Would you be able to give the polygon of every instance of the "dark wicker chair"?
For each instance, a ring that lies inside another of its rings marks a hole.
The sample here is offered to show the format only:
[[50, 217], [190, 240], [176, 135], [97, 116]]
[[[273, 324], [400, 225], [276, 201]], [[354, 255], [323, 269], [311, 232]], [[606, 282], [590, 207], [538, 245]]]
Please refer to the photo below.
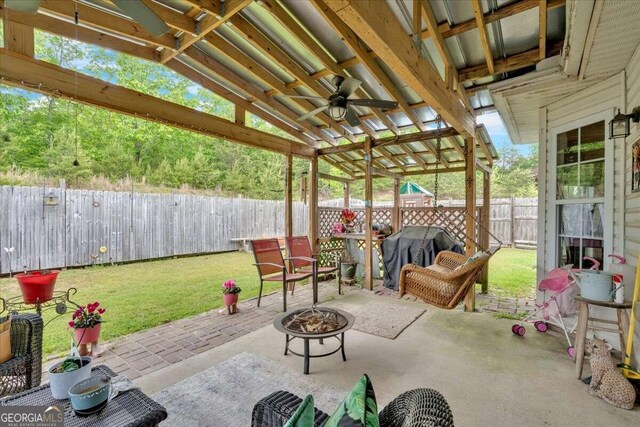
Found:
[[0, 397], [10, 395], [27, 390], [40, 385], [42, 370], [42, 348], [43, 326], [42, 318], [35, 314], [12, 315], [11, 328], [12, 358], [0, 365]]
[[[425, 388], [404, 392], [387, 405], [379, 414], [380, 427], [453, 427], [454, 425], [452, 413], [446, 400], [437, 390]], [[282, 427], [293, 414], [302, 401], [302, 399], [286, 391], [277, 391], [259, 401], [254, 407], [252, 417], [252, 427]], [[320, 427], [324, 425], [329, 417], [329, 415], [315, 408], [315, 416], [314, 427]]]

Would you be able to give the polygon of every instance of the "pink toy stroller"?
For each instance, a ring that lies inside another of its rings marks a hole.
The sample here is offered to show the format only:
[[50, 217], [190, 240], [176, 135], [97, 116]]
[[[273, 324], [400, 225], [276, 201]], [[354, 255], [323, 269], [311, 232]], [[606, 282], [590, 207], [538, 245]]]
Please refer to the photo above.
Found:
[[[524, 336], [526, 331], [523, 325], [524, 322], [533, 323], [537, 331], [542, 332], [546, 332], [550, 323], [562, 329], [568, 343], [567, 353], [573, 359], [575, 355], [575, 350], [570, 340], [569, 333], [573, 333], [573, 330], [568, 330], [563, 320], [563, 316], [568, 316], [576, 312], [574, 297], [577, 291], [574, 281], [570, 274], [572, 266], [571, 264], [561, 268], [556, 268], [549, 272], [541, 281], [538, 287], [539, 291], [548, 291], [553, 292], [552, 296], [547, 299], [541, 304], [536, 304], [536, 309], [533, 311], [518, 324], [512, 325], [512, 331], [515, 335]], [[599, 263], [595, 259], [589, 258], [593, 263], [596, 270]]]

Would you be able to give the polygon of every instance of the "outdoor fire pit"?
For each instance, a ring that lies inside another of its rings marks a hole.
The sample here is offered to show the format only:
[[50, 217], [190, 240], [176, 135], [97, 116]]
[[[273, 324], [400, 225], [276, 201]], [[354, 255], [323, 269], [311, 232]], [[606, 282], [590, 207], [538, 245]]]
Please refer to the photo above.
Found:
[[[315, 307], [305, 308], [283, 313], [274, 319], [274, 325], [277, 330], [285, 334], [286, 338], [284, 355], [290, 353], [304, 357], [304, 373], [309, 374], [309, 362], [311, 357], [325, 357], [341, 351], [343, 361], [346, 361], [344, 346], [344, 332], [352, 327], [355, 319], [353, 315], [337, 308]], [[334, 350], [320, 354], [310, 354], [309, 347], [309, 340], [316, 339], [323, 345], [325, 338], [334, 338], [339, 342], [339, 346]], [[292, 350], [289, 345], [292, 340], [297, 338], [304, 339], [304, 353], [300, 354]]]

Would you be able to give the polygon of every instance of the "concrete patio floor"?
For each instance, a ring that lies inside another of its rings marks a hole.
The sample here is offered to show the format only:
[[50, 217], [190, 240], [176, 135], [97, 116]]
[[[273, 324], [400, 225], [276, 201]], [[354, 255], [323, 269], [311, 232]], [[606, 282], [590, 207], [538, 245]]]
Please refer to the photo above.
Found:
[[[311, 376], [347, 391], [362, 373], [367, 373], [372, 379], [380, 408], [402, 392], [412, 388], [429, 387], [439, 390], [448, 400], [457, 426], [640, 426], [640, 410], [627, 411], [616, 408], [599, 399], [589, 395], [587, 386], [574, 378], [574, 365], [567, 355], [564, 338], [554, 333], [539, 334], [529, 327], [525, 337], [516, 337], [510, 332], [511, 321], [480, 313], [464, 313], [458, 310], [444, 311], [419, 303], [384, 297], [387, 302], [399, 305], [421, 305], [428, 310], [394, 341], [353, 330], [346, 332], [346, 363], [337, 355], [311, 361]], [[240, 353], [247, 351], [262, 355], [294, 370], [302, 371], [302, 359], [293, 355], [283, 356], [284, 336], [268, 325], [189, 358], [137, 378], [135, 382], [148, 394], [161, 390]], [[356, 291], [324, 303], [350, 311], [360, 305], [381, 298], [372, 292]]]

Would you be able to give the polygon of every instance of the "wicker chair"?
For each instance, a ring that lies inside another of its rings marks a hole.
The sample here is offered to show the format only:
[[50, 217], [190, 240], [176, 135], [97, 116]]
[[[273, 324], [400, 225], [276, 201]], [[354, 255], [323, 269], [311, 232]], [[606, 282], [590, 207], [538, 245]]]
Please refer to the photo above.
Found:
[[428, 303], [441, 308], [452, 309], [456, 307], [475, 283], [477, 276], [489, 260], [491, 253], [487, 253], [487, 257], [480, 257], [467, 264], [468, 259], [466, 256], [449, 251], [442, 251], [437, 256], [432, 266], [422, 267], [411, 264], [405, 265], [400, 272], [399, 283], [399, 296], [402, 297], [406, 293], [413, 295]]
[[0, 364], [0, 397], [6, 396], [30, 389], [40, 385], [42, 369], [42, 347], [43, 325], [42, 318], [35, 314], [12, 315], [11, 326], [12, 359]]
[[[382, 410], [379, 414], [380, 427], [453, 427], [454, 425], [452, 413], [446, 400], [440, 393], [432, 389], [423, 388], [408, 391], [397, 397]], [[277, 391], [259, 401], [253, 408], [252, 419], [252, 427], [282, 427], [296, 410], [302, 401], [302, 399], [287, 391]], [[330, 416], [315, 407], [314, 427], [320, 427], [324, 425]]]

